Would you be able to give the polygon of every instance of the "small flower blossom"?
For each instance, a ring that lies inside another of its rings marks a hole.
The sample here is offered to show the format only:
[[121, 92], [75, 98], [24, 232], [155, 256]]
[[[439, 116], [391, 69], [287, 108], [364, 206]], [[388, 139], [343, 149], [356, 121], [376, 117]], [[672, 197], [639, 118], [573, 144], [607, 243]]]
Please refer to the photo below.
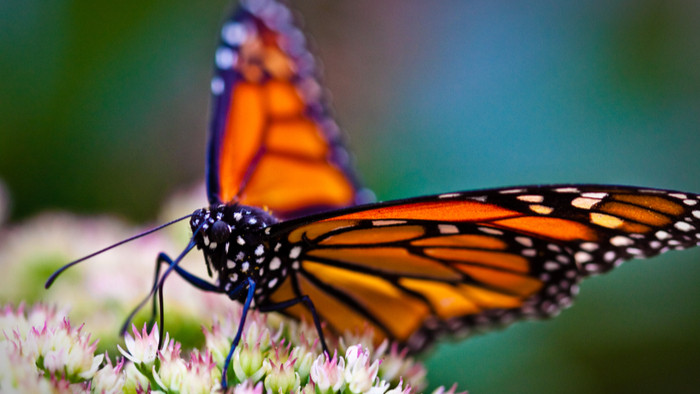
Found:
[[370, 394], [383, 394], [389, 389], [390, 385], [389, 383], [382, 380], [383, 381], [378, 381], [371, 387], [367, 390], [363, 393]]
[[244, 343], [236, 349], [233, 356], [232, 365], [235, 376], [238, 380], [250, 380], [255, 383], [259, 380], [266, 374], [267, 370], [263, 362], [264, 356], [260, 349], [260, 344], [255, 344], [252, 348], [248, 343]]
[[233, 388], [233, 393], [238, 394], [263, 394], [263, 382], [258, 382], [254, 387], [252, 381], [246, 381], [238, 385]]
[[185, 362], [181, 359], [172, 359], [162, 362], [156, 374], [154, 365], [154, 377], [159, 386], [167, 392], [198, 393], [209, 393], [214, 389], [218, 388], [218, 382], [221, 376], [209, 352], [201, 353], [195, 349], [190, 355], [189, 361]]
[[345, 384], [344, 376], [345, 366], [345, 361], [343, 358], [339, 358], [336, 354], [329, 360], [325, 354], [321, 354], [313, 363], [310, 370], [310, 377], [319, 392], [324, 394], [340, 392]]
[[159, 367], [156, 373], [153, 365], [151, 373], [161, 388], [172, 391], [177, 391], [182, 385], [182, 380], [187, 372], [187, 365], [180, 355], [180, 344], [174, 341], [169, 341], [158, 354], [159, 358]]
[[290, 356], [296, 360], [295, 367], [300, 377], [302, 384], [308, 382], [311, 367], [314, 361], [315, 355], [308, 347], [302, 344], [293, 348]]
[[42, 328], [32, 327], [23, 346], [29, 355], [37, 359], [37, 365], [52, 375], [64, 376], [68, 381], [73, 382], [92, 378], [104, 358], [104, 355], [93, 356], [97, 346], [97, 340], [90, 344], [90, 335], [81, 333], [83, 325], [73, 329], [66, 317], [61, 325], [49, 326], [47, 321]]
[[424, 383], [427, 372], [422, 364], [416, 363], [414, 359], [408, 356], [408, 349], [404, 349], [400, 350], [398, 343], [391, 343], [390, 345], [388, 340], [384, 340], [374, 352], [375, 359], [383, 359], [379, 369], [379, 373], [383, 379], [392, 382], [396, 382], [400, 380], [407, 382], [409, 386], [413, 387], [419, 391], [424, 388]]
[[[125, 350], [118, 345], [118, 348], [122, 355], [136, 364], [143, 364], [149, 367], [153, 365], [158, 354], [159, 338], [158, 325], [154, 325], [150, 334], [145, 323], [141, 333], [132, 325], [133, 336], [127, 333], [124, 339], [125, 345], [127, 349]], [[166, 333], [164, 344], [169, 342], [168, 334]]]
[[294, 366], [296, 362], [295, 358], [290, 357], [291, 353], [291, 344], [285, 345], [283, 340], [278, 346], [274, 347], [274, 351], [270, 353], [269, 358], [264, 360], [265, 367], [267, 371], [267, 375], [264, 380], [264, 385], [267, 391], [287, 393], [298, 387], [300, 383], [300, 376], [295, 370]]
[[0, 392], [7, 393], [30, 393], [34, 392], [38, 393], [51, 392], [52, 385], [50, 381], [42, 377], [37, 370], [35, 360], [22, 355], [18, 345], [14, 342], [8, 340], [4, 341], [0, 341]]
[[264, 380], [264, 385], [267, 390], [276, 393], [285, 393], [293, 390], [299, 386], [300, 382], [299, 374], [295, 372], [293, 365], [295, 361], [293, 358], [279, 364], [266, 358], [265, 363], [269, 364], [268, 368], [268, 373]]
[[124, 358], [120, 358], [118, 362], [113, 366], [112, 363], [107, 354], [104, 355], [107, 362], [103, 367], [96, 372], [92, 380], [91, 388], [93, 392], [105, 394], [114, 394], [123, 392], [123, 389], [126, 382], [126, 375], [122, 371], [124, 366], [125, 360]]
[[348, 348], [346, 352], [346, 367], [344, 373], [345, 382], [348, 384], [348, 389], [353, 393], [362, 393], [368, 391], [372, 386], [377, 376], [379, 367], [379, 359], [370, 364], [370, 354], [368, 349], [364, 348], [360, 345], [353, 345]]
[[403, 381], [401, 378], [398, 384], [395, 388], [385, 392], [387, 393], [384, 394], [410, 394], [412, 391], [410, 384], [405, 386], [407, 387], [403, 388]]

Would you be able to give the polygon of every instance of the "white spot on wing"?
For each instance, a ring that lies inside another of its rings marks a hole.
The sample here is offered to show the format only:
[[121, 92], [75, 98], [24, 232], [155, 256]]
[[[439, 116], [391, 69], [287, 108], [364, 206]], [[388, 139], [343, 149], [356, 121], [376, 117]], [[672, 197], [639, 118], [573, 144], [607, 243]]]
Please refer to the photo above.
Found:
[[626, 249], [627, 252], [632, 255], [642, 255], [643, 253], [643, 251], [637, 248], [630, 247]]
[[580, 264], [580, 263], [584, 263], [592, 260], [592, 256], [588, 253], [583, 251], [579, 251], [575, 253], [574, 257], [576, 262]]
[[217, 76], [213, 77], [215, 78], [212, 78], [210, 86], [212, 94], [217, 95], [217, 96], [223, 93], [225, 89], [225, 83], [223, 79]]
[[300, 255], [302, 248], [299, 246], [295, 246], [290, 250], [289, 257], [293, 259], [295, 259]]
[[573, 200], [572, 199], [571, 205], [577, 208], [584, 209], [589, 209], [600, 201], [599, 199], [583, 197], [578, 197]]
[[695, 227], [685, 222], [676, 222], [674, 225], [675, 228], [682, 231], [687, 232], [692, 230], [696, 228]]
[[407, 222], [404, 220], [375, 220], [371, 223], [375, 226], [384, 226], [401, 224], [405, 224]]
[[508, 194], [521, 193], [525, 191], [527, 189], [518, 188], [520, 189], [507, 189], [499, 191], [500, 194]]
[[468, 199], [477, 201], [481, 202], [485, 202], [487, 200], [487, 196], [476, 196], [472, 197], [469, 197]]
[[619, 236], [615, 236], [610, 239], [610, 243], [615, 246], [621, 247], [622, 246], [627, 246], [631, 245], [635, 242], [629, 238], [624, 236], [618, 235]]
[[271, 288], [272, 288], [277, 284], [278, 280], [278, 278], [274, 277], [276, 278], [274, 278], [268, 283], [268, 287]]
[[540, 195], [521, 195], [516, 197], [518, 200], [526, 202], [535, 203], [540, 203], [544, 201], [544, 197]]
[[659, 240], [664, 240], [670, 238], [671, 238], [671, 236], [668, 232], [661, 230], [660, 230], [656, 232], [655, 235]]
[[215, 62], [218, 68], [225, 70], [231, 68], [236, 60], [236, 55], [230, 48], [226, 47], [220, 47], [216, 50], [215, 57]]
[[483, 232], [486, 233], [496, 235], [501, 235], [504, 233], [500, 230], [488, 227], [479, 227], [478, 229]]
[[578, 188], [572, 187], [564, 187], [562, 188], [558, 188], [554, 189], [555, 192], [562, 193], [578, 193], [580, 192]]
[[686, 194], [678, 193], [669, 193], [668, 196], [674, 197], [680, 199], [686, 199], [688, 198]]
[[608, 194], [609, 193], [599, 192], [589, 192], [587, 193], [582, 193], [582, 196], [585, 197], [599, 199], [605, 198]]
[[524, 249], [521, 251], [521, 255], [528, 257], [532, 257], [536, 256], [537, 252], [535, 249]]
[[235, 46], [239, 46], [247, 39], [248, 33], [244, 25], [234, 22], [229, 22], [224, 25], [222, 29], [222, 39], [230, 45]]
[[441, 234], [455, 234], [459, 233], [459, 232], [458, 228], [454, 225], [450, 224], [438, 224], [438, 229]]
[[442, 194], [437, 197], [441, 199], [448, 198], [452, 198], [460, 196], [460, 193], [445, 193], [447, 194]]
[[594, 251], [598, 249], [599, 247], [599, 245], [595, 243], [591, 242], [584, 242], [580, 245], [581, 249], [591, 252], [589, 251]]
[[533, 246], [533, 242], [531, 238], [523, 236], [516, 236], [515, 239], [517, 242], [526, 247], [531, 247]]
[[281, 265], [281, 260], [277, 257], [273, 257], [270, 262], [269, 265], [270, 270], [274, 270], [272, 271], [279, 269]]
[[256, 254], [254, 255], [261, 256], [263, 254], [264, 250], [263, 245], [261, 244], [257, 246], [254, 252]]

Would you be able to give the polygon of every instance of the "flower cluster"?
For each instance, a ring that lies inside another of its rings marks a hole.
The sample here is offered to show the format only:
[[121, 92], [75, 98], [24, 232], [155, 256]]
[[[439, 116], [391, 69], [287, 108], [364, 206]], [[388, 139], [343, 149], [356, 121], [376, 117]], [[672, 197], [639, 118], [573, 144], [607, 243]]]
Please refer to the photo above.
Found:
[[[76, 392], [111, 393], [134, 392], [186, 393], [209, 393], [221, 389], [221, 367], [230, 347], [230, 340], [237, 328], [240, 310], [214, 322], [211, 328], [205, 329], [206, 344], [203, 349], [193, 349], [187, 352], [166, 333], [161, 341], [157, 325], [149, 330], [145, 325], [140, 332], [134, 326], [118, 349], [122, 356], [113, 362], [107, 354], [95, 354], [96, 341], [91, 341], [83, 326], [73, 327], [65, 316], [65, 311], [39, 304], [31, 308], [4, 306], [0, 318], [0, 329], [3, 335], [0, 344], [0, 392]], [[399, 360], [400, 352], [383, 353], [384, 343], [373, 356], [372, 347], [359, 344], [348, 346], [344, 356], [321, 354], [319, 341], [308, 342], [303, 334], [294, 338], [286, 336], [291, 332], [298, 333], [309, 329], [289, 320], [272, 329], [267, 316], [250, 311], [250, 319], [240, 343], [236, 349], [227, 375], [231, 393], [348, 393], [399, 394], [413, 393], [424, 387], [424, 369], [409, 359]], [[449, 390], [438, 388], [435, 393], [455, 393], [455, 387]], [[396, 371], [403, 368], [405, 374], [397, 375]], [[381, 368], [382, 364], [395, 365], [390, 368]]]
[[65, 312], [39, 304], [28, 311], [21, 305], [17, 308], [4, 305], [0, 321], [0, 328], [3, 334], [0, 338], [0, 363], [6, 363], [0, 366], [0, 391], [32, 392], [40, 389], [45, 391], [52, 386], [56, 389], [68, 388], [74, 384], [80, 384], [93, 378], [105, 355], [95, 355], [96, 341], [91, 342], [90, 335], [84, 332], [83, 326], [73, 328], [65, 316]]

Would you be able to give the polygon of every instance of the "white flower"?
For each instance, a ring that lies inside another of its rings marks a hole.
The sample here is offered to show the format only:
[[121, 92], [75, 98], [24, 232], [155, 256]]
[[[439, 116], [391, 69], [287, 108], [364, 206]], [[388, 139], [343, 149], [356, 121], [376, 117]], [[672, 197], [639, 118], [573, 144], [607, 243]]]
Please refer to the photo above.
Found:
[[234, 387], [233, 392], [236, 394], [263, 394], [263, 382], [258, 382], [254, 387], [252, 382], [248, 380]]
[[65, 318], [59, 326], [49, 326], [46, 321], [42, 328], [33, 327], [29, 332], [26, 339], [23, 343], [23, 347], [27, 355], [36, 359], [40, 367], [52, 374], [65, 377], [71, 382], [92, 378], [104, 358], [104, 355], [95, 356], [94, 353], [97, 345], [97, 341], [90, 343], [90, 335], [82, 333], [82, 325], [76, 329], [72, 328], [68, 320]]
[[96, 372], [92, 380], [91, 387], [93, 392], [105, 394], [114, 394], [123, 392], [123, 390], [126, 380], [126, 376], [123, 370], [125, 359], [121, 357], [118, 362], [113, 366], [107, 354], [104, 356], [108, 363]]
[[389, 344], [388, 340], [384, 340], [374, 351], [373, 358], [382, 360], [379, 370], [379, 376], [386, 381], [395, 381], [399, 379], [406, 381], [407, 385], [416, 389], [416, 391], [421, 391], [425, 385], [425, 377], [427, 372], [421, 363], [416, 363], [413, 357], [408, 356], [408, 349], [400, 349], [396, 342]]
[[[133, 324], [132, 326], [133, 336], [126, 332], [124, 340], [127, 349], [126, 351], [118, 345], [118, 350], [128, 359], [137, 364], [143, 364], [149, 367], [152, 366], [158, 354], [159, 338], [159, 333], [157, 325], [154, 326], [149, 334], [145, 323], [141, 334]], [[163, 343], [166, 344], [170, 341], [167, 332]]]
[[410, 385], [406, 385], [406, 389], [402, 389], [403, 384], [403, 380], [401, 379], [396, 387], [386, 392], [385, 394], [410, 394], [412, 391]]
[[345, 361], [343, 358], [336, 355], [330, 360], [323, 354], [315, 360], [311, 366], [310, 373], [310, 377], [316, 386], [317, 389], [322, 393], [333, 393], [341, 391], [345, 383], [344, 379]]
[[379, 366], [379, 360], [375, 360], [372, 364], [369, 364], [370, 360], [370, 355], [369, 350], [364, 348], [360, 345], [349, 346], [346, 352], [346, 367], [344, 373], [345, 382], [348, 384], [348, 389], [353, 393], [362, 393], [366, 392], [372, 387], [374, 382], [377, 377]]

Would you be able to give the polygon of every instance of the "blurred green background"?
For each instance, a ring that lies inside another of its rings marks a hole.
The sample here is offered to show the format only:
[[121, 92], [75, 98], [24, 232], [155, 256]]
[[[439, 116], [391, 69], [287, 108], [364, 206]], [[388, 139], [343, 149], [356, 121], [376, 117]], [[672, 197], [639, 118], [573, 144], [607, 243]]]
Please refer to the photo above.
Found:
[[[347, 132], [363, 178], [382, 200], [458, 190], [533, 183], [587, 182], [643, 185], [700, 192], [700, 3], [694, 0], [492, 1], [316, 1], [296, 4], [323, 64], [339, 122]], [[152, 220], [167, 195], [202, 179], [212, 60], [220, 24], [232, 6], [227, 0], [200, 2], [173, 0], [104, 2], [99, 1], [0, 1], [0, 177], [10, 191], [12, 220], [18, 221], [44, 209], [58, 209], [84, 213], [112, 212], [138, 222]], [[627, 264], [611, 274], [585, 282], [576, 305], [551, 321], [520, 323], [506, 330], [457, 343], [443, 343], [426, 356], [432, 385], [456, 382], [473, 393], [697, 392], [700, 385], [700, 286], [700, 251], [695, 250]], [[150, 274], [151, 260], [144, 264], [144, 272]]]

